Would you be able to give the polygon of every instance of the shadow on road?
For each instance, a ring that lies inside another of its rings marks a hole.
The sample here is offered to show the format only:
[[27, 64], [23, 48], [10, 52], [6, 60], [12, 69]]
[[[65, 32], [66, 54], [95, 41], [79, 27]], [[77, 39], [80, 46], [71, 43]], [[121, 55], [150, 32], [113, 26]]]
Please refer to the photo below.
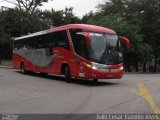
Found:
[[[94, 86], [92, 87], [97, 86], [109, 86], [118, 85], [121, 84], [117, 82], [117, 83], [111, 81], [111, 82], [106, 81], [102, 81], [94, 82], [93, 80], [89, 80], [77, 79], [72, 79], [70, 83], [67, 84], [79, 84], [89, 86]], [[53, 80], [66, 82], [64, 77], [63, 77], [52, 75], [48, 74], [50, 75], [45, 74], [47, 75], [43, 74], [31, 72], [29, 72], [23, 75], [27, 75], [43, 78]], [[22, 74], [20, 71], [16, 71], [17, 73]]]

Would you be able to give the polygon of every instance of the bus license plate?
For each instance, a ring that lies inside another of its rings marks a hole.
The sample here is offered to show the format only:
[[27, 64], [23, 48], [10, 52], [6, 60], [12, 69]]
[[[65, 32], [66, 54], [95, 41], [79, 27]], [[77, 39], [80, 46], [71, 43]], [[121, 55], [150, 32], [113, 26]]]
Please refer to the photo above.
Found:
[[113, 77], [113, 75], [107, 75], [107, 77]]

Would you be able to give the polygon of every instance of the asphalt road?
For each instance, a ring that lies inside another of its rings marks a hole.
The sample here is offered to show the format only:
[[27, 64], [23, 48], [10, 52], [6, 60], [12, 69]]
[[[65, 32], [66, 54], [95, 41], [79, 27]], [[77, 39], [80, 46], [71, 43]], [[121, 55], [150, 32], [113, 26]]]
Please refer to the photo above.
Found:
[[93, 83], [92, 81], [82, 80], [75, 80], [71, 83], [66, 83], [62, 78], [49, 75], [50, 76], [42, 76], [38, 74], [34, 74], [26, 75], [22, 74], [17, 70], [10, 69], [0, 68], [0, 113], [13, 113], [20, 114], [18, 113], [31, 114], [29, 113], [36, 114], [96, 114], [106, 114], [110, 113], [115, 114], [119, 113], [132, 114], [136, 114], [153, 113], [160, 114], [160, 74], [125, 74], [121, 80], [99, 80], [98, 83]]

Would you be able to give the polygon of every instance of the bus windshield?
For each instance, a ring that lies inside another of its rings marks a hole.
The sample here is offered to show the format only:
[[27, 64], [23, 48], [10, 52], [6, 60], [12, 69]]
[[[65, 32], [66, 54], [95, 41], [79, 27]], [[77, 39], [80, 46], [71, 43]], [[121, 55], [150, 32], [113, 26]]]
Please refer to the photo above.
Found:
[[102, 33], [95, 33], [91, 32], [89, 33], [91, 40], [91, 44], [89, 48], [90, 59], [94, 62], [100, 63], [103, 64], [108, 64], [113, 65], [111, 64], [121, 63], [123, 60], [122, 51], [121, 53], [120, 44], [120, 40], [119, 42], [118, 37], [117, 35]]

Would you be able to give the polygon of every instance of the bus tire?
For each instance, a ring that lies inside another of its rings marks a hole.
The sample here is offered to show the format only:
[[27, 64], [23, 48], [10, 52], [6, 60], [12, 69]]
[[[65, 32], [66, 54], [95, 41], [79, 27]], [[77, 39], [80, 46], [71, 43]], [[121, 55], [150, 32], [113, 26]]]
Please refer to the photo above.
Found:
[[94, 84], [95, 83], [98, 82], [98, 79], [93, 79]]
[[40, 75], [43, 76], [47, 76], [49, 74], [47, 73], [42, 73], [41, 71]]
[[64, 74], [66, 82], [69, 83], [71, 82], [71, 78], [69, 66], [68, 68], [67, 64], [64, 68]]
[[21, 73], [25, 74], [26, 72], [24, 63], [22, 62], [20, 66]]

